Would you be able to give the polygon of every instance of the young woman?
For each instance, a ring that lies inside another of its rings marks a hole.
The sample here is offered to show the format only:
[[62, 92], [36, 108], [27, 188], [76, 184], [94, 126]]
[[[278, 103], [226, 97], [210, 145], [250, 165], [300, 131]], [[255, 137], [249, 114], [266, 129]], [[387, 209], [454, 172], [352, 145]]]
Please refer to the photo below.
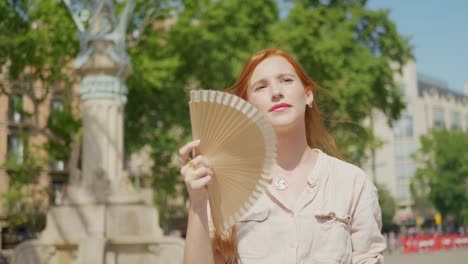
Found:
[[273, 170], [271, 183], [264, 194], [233, 228], [231, 238], [224, 241], [218, 237], [210, 237], [207, 184], [213, 179], [213, 170], [209, 160], [200, 155], [190, 160], [189, 154], [200, 145], [198, 141], [189, 142], [178, 151], [182, 162], [181, 174], [186, 184], [190, 198], [190, 203], [184, 263], [269, 263], [383, 263], [382, 253], [386, 244], [380, 232], [381, 224], [381, 217], [376, 188], [361, 169], [342, 160], [334, 141], [323, 125], [318, 108], [314, 100], [318, 88], [291, 56], [281, 50], [267, 49], [254, 54], [246, 63], [236, 83], [226, 90], [243, 98], [255, 106], [273, 126], [277, 140], [277, 161]]

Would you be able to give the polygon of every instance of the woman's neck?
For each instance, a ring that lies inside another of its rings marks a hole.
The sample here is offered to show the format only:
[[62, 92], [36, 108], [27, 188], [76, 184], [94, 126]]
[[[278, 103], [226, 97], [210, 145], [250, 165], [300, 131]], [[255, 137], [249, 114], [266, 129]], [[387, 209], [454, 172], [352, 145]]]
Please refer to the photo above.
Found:
[[309, 150], [308, 146], [305, 132], [305, 128], [300, 128], [296, 129], [291, 129], [286, 133], [276, 132], [277, 142], [277, 164], [281, 169], [286, 170], [292, 170], [298, 166], [303, 160], [312, 156], [308, 154]]

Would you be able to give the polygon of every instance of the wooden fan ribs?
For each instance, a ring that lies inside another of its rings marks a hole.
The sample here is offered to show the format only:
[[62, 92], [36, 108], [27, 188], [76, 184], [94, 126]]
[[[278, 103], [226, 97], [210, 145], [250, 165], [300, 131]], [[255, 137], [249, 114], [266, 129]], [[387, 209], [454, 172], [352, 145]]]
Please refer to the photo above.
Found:
[[199, 152], [210, 160], [213, 165], [215, 176], [208, 188], [213, 221], [216, 232], [223, 232], [229, 229], [255, 202], [262, 194], [270, 179], [271, 168], [275, 161], [276, 153], [276, 140], [271, 126], [257, 110], [254, 106], [234, 95], [217, 91], [200, 90], [202, 91], [191, 91], [190, 111], [193, 137], [201, 140]]

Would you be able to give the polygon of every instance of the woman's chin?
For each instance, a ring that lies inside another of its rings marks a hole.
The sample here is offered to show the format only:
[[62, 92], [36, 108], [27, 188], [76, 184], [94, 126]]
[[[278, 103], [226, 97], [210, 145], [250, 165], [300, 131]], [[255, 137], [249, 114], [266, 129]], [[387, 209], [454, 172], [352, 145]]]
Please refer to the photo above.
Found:
[[285, 130], [292, 129], [298, 126], [303, 125], [304, 116], [301, 116], [293, 114], [284, 114], [286, 115], [277, 116], [273, 115], [267, 116], [267, 119], [271, 125], [272, 125], [275, 130]]
[[277, 134], [280, 133], [280, 134], [289, 133], [293, 132], [295, 129], [300, 129], [300, 125], [299, 122], [294, 122], [290, 120], [276, 120], [273, 122], [270, 123]]

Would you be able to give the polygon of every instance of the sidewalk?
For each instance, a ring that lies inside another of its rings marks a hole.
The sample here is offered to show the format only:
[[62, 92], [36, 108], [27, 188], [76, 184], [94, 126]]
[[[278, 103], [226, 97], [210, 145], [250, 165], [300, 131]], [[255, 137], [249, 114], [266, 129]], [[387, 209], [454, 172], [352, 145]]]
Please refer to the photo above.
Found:
[[458, 249], [439, 251], [434, 252], [416, 253], [403, 254], [399, 253], [390, 255], [386, 254], [384, 255], [385, 259], [385, 264], [441, 264], [439, 263], [448, 264], [466, 264], [468, 259], [468, 249], [467, 248], [463, 249]]

